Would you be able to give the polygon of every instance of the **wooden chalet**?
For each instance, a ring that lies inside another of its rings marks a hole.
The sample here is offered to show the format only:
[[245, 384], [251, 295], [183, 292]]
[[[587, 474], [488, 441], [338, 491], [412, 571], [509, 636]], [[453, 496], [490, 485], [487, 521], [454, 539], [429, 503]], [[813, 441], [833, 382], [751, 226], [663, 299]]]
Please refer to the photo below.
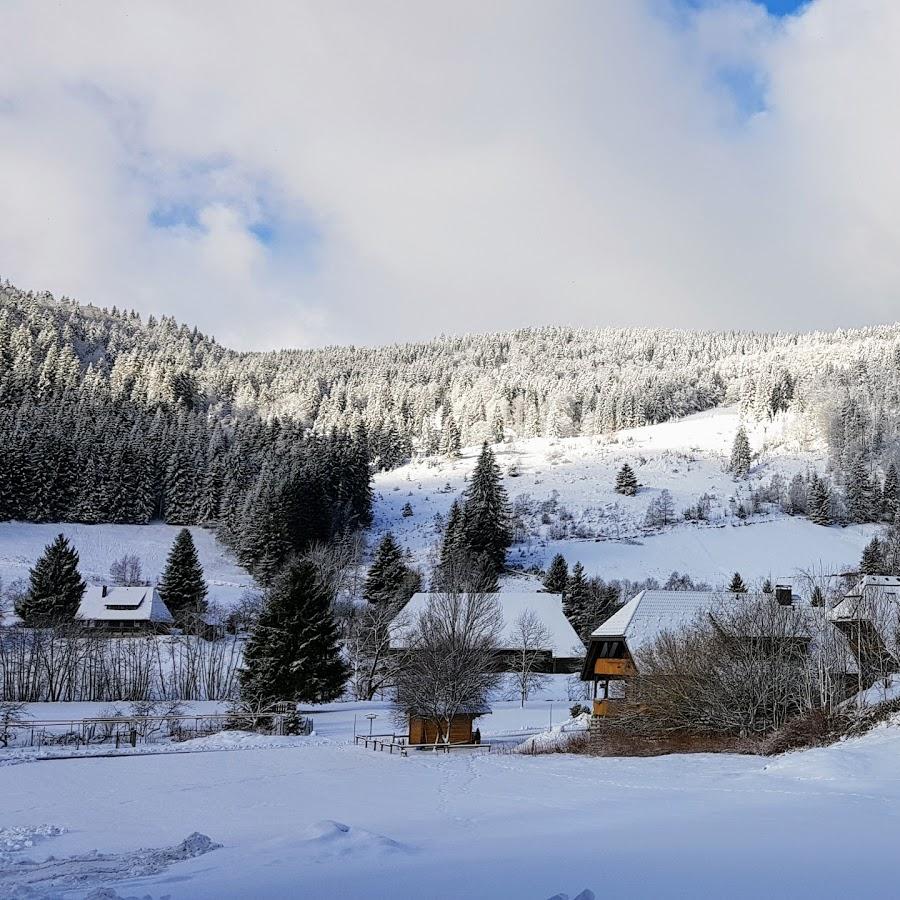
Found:
[[[789, 589], [775, 595], [751, 594], [735, 594], [723, 592], [645, 590], [636, 595], [591, 634], [581, 678], [592, 683], [593, 715], [603, 717], [611, 714], [625, 695], [628, 680], [639, 672], [634, 660], [641, 649], [650, 645], [663, 631], [675, 631], [690, 624], [703, 614], [713, 615], [723, 604], [763, 599], [784, 606], [791, 606], [794, 599]], [[787, 639], [802, 653], [807, 652], [810, 640], [808, 633], [790, 635]], [[748, 641], [770, 641], [773, 637], [764, 635], [746, 635]]]
[[76, 621], [80, 622], [86, 632], [107, 634], [113, 636], [168, 632], [173, 624], [174, 619], [156, 589], [150, 586], [121, 586], [89, 585], [85, 592], [76, 615]]
[[841, 601], [828, 612], [829, 621], [843, 634], [864, 680], [869, 681], [877, 677], [900, 671], [900, 654], [895, 627], [900, 606], [900, 576], [864, 575], [845, 595]]

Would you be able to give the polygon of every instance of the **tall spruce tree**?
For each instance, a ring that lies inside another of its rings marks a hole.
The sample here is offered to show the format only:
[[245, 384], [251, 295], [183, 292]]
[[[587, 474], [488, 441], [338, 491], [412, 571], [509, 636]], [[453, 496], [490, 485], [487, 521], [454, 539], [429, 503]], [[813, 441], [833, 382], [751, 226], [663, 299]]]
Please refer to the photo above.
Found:
[[504, 569], [507, 550], [512, 541], [510, 523], [511, 513], [506, 492], [502, 484], [500, 471], [490, 447], [485, 442], [469, 484], [464, 494], [461, 528], [465, 550], [473, 559], [480, 560], [488, 573], [498, 576]]
[[615, 491], [622, 495], [629, 496], [633, 496], [637, 493], [638, 487], [637, 479], [633, 470], [629, 464], [625, 463], [620, 469], [617, 474], [615, 482]]
[[876, 520], [879, 516], [880, 510], [875, 484], [863, 457], [859, 455], [855, 459], [847, 476], [845, 495], [848, 520], [853, 523], [864, 523]]
[[807, 492], [807, 505], [809, 518], [816, 524], [826, 526], [832, 523], [831, 509], [831, 499], [829, 487], [817, 474], [813, 472]]
[[580, 562], [576, 562], [571, 571], [566, 587], [563, 599], [563, 610], [570, 623], [581, 636], [585, 629], [589, 612], [590, 598], [590, 592], [583, 566]]
[[326, 702], [340, 697], [348, 673], [340, 652], [338, 629], [331, 610], [332, 596], [313, 563], [305, 559], [295, 559], [288, 562], [269, 588], [263, 610], [246, 644], [240, 676], [241, 698], [256, 704], [264, 705], [281, 700], [304, 702]]
[[895, 465], [892, 461], [888, 467], [885, 476], [882, 493], [882, 517], [884, 521], [893, 522], [897, 512], [900, 507], [900, 481], [898, 481], [898, 473]]
[[560, 554], [556, 554], [547, 570], [543, 581], [543, 585], [546, 590], [552, 593], [561, 594], [565, 592], [569, 575], [568, 566], [565, 558]]
[[29, 589], [16, 607], [16, 612], [27, 626], [38, 627], [63, 623], [74, 619], [86, 588], [78, 569], [80, 556], [61, 533], [52, 543], [46, 546], [44, 552], [30, 572]]
[[183, 627], [194, 622], [206, 612], [207, 606], [206, 596], [208, 591], [194, 542], [190, 532], [187, 528], [183, 528], [176, 537], [168, 556], [166, 566], [158, 586], [159, 593], [177, 623]]
[[748, 437], [744, 427], [740, 426], [735, 436], [732, 448], [730, 460], [729, 469], [735, 479], [743, 479], [748, 475], [751, 463], [751, 452]]

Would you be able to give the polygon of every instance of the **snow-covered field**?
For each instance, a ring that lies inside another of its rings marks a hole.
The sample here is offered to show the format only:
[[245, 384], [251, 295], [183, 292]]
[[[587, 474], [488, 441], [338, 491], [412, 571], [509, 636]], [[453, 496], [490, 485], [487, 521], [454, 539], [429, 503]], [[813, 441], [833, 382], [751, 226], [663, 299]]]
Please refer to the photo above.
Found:
[[[141, 559], [143, 576], [153, 582], [162, 573], [170, 548], [180, 528], [156, 522], [149, 525], [90, 525], [69, 523], [39, 524], [16, 522], [0, 522], [0, 576], [5, 584], [19, 578], [27, 579], [29, 570], [46, 546], [60, 533], [64, 533], [79, 552], [81, 572], [86, 581], [108, 582], [110, 565], [125, 553], [137, 555]], [[252, 583], [250, 575], [236, 563], [227, 550], [217, 542], [211, 531], [197, 527], [190, 527], [209, 588], [209, 599], [230, 607]]]
[[[623, 431], [609, 438], [530, 439], [498, 447], [497, 456], [511, 500], [522, 509], [529, 536], [525, 543], [513, 547], [510, 560], [526, 565], [544, 565], [559, 551], [572, 563], [581, 560], [589, 574], [642, 580], [652, 575], [664, 581], [674, 569], [718, 586], [739, 570], [746, 580], [785, 577], [820, 566], [830, 571], [858, 563], [863, 548], [875, 529], [871, 526], [821, 528], [804, 519], [786, 516], [776, 511], [742, 520], [732, 514], [734, 500], [747, 497], [754, 486], [768, 484], [774, 474], [786, 480], [812, 467], [824, 472], [824, 449], [791, 418], [783, 415], [773, 422], [747, 425], [755, 461], [749, 480], [736, 483], [724, 469], [741, 418], [735, 408], [719, 408], [668, 423]], [[421, 563], [427, 564], [430, 549], [438, 538], [434, 515], [445, 515], [454, 499], [460, 496], [478, 453], [472, 447], [455, 460], [435, 459], [415, 462], [375, 477], [376, 519], [374, 539], [389, 528]], [[682, 522], [659, 533], [644, 534], [643, 523], [648, 504], [665, 488], [671, 492], [677, 517], [705, 492], [714, 497], [712, 522], [700, 526]], [[643, 486], [635, 497], [623, 497], [612, 490], [617, 470], [628, 461]], [[406, 502], [412, 507], [413, 516], [401, 515]]]
[[[633, 897], [804, 897], [891, 896], [896, 888], [895, 842], [900, 798], [900, 727], [887, 727], [831, 747], [770, 759], [724, 755], [671, 756], [653, 759], [616, 759], [488, 753], [451, 755], [415, 754], [406, 759], [356, 747], [349, 742], [354, 715], [364, 726], [367, 711], [388, 712], [377, 704], [352, 704], [316, 713], [317, 733], [310, 738], [246, 741], [243, 751], [135, 757], [46, 761], [0, 768], [0, 892], [10, 897], [14, 884], [41, 878], [30, 897], [85, 897], [103, 880], [123, 896], [187, 898], [391, 898], [402, 897], [542, 900], [591, 888], [599, 898], [612, 893]], [[512, 706], [504, 714], [508, 721], [542, 719], [546, 703], [539, 701], [523, 713]], [[195, 831], [221, 848], [199, 839], [178, 848]], [[78, 879], [66, 891], [65, 878]]]

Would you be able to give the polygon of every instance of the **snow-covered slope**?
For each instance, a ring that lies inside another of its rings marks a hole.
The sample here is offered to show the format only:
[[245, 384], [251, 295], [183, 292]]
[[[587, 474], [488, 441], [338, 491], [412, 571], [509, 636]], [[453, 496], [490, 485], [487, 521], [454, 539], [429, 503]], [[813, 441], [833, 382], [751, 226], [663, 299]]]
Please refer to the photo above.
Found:
[[[666, 578], [674, 569], [717, 585], [739, 570], [746, 579], [787, 576], [808, 568], [856, 565], [873, 527], [824, 528], [774, 510], [742, 520], [733, 514], [737, 502], [778, 474], [786, 480], [811, 468], [825, 469], [824, 449], [789, 416], [747, 427], [755, 460], [749, 479], [738, 483], [724, 470], [735, 434], [741, 422], [737, 408], [720, 408], [662, 424], [622, 431], [609, 438], [531, 439], [495, 447], [510, 498], [521, 516], [526, 539], [512, 548], [511, 562], [542, 566], [558, 551], [572, 563], [581, 559], [588, 572], [608, 578]], [[453, 500], [459, 497], [479, 451], [470, 447], [456, 460], [437, 458], [414, 462], [375, 477], [376, 507], [375, 537], [390, 529], [427, 568], [430, 548], [440, 538], [434, 516], [446, 514]], [[665, 489], [671, 493], [679, 524], [649, 534], [643, 525], [648, 504]], [[634, 498], [617, 495], [613, 489], [616, 472], [627, 461], [633, 468], [642, 487]], [[713, 497], [710, 522], [692, 525], [682, 520], [682, 512], [705, 493]], [[412, 507], [413, 516], [401, 515], [406, 502]]]
[[[314, 712], [317, 735], [306, 738], [248, 738], [244, 752], [192, 752], [113, 759], [79, 759], [0, 766], [2, 807], [0, 891], [42, 877], [32, 897], [83, 897], [104, 881], [121, 896], [171, 896], [172, 900], [243, 897], [389, 900], [401, 896], [425, 896], [439, 900], [544, 900], [564, 892], [571, 898], [587, 887], [599, 898], [615, 893], [631, 897], [832, 898], [896, 896], [896, 811], [900, 796], [900, 727], [885, 725], [860, 738], [772, 759], [726, 755], [673, 755], [647, 759], [517, 755], [499, 753], [393, 756], [356, 748], [349, 737], [370, 711], [379, 714], [375, 727], [386, 725], [385, 710], [373, 705], [344, 705]], [[131, 863], [142, 848], [172, 848], [195, 830], [223, 845], [206, 856], [186, 854], [156, 871]], [[222, 748], [227, 736], [206, 743]]]
[[[60, 533], [64, 533], [79, 552], [82, 577], [89, 582], [109, 581], [110, 564], [125, 553], [137, 555], [141, 559], [143, 576], [153, 582], [162, 573], [168, 553], [180, 527], [157, 523], [146, 525], [91, 525], [67, 523], [39, 524], [3, 521], [0, 525], [0, 575], [5, 585], [18, 578], [27, 579], [29, 570], [46, 546]], [[249, 574], [238, 565], [210, 531], [196, 527], [190, 527], [209, 588], [209, 600], [231, 606], [253, 582]]]

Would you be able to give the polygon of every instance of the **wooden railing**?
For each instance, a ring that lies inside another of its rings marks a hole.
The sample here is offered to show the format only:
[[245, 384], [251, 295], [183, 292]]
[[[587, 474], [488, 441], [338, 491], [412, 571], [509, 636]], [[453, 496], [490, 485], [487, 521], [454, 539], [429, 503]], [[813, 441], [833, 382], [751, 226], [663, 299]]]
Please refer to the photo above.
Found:
[[390, 734], [374, 734], [372, 735], [355, 735], [354, 742], [358, 747], [361, 743], [367, 750], [370, 746], [373, 751], [388, 751], [391, 755], [396, 750], [400, 755], [406, 757], [410, 750], [418, 750], [448, 753], [452, 751], [482, 749], [491, 753], [491, 743], [444, 743], [410, 744], [407, 737]]

